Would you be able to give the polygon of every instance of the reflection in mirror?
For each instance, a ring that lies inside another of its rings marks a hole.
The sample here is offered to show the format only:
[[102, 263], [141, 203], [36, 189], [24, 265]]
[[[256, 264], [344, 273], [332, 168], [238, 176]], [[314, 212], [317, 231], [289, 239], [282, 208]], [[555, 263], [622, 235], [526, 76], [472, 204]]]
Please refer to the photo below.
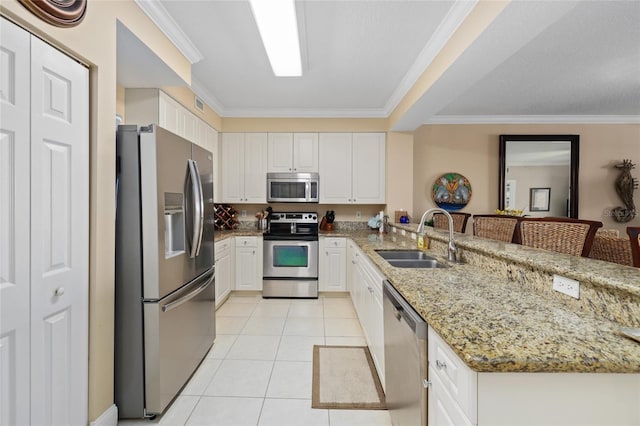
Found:
[[499, 209], [523, 210], [525, 215], [533, 217], [545, 217], [545, 216], [578, 218], [578, 179], [579, 135], [500, 135]]

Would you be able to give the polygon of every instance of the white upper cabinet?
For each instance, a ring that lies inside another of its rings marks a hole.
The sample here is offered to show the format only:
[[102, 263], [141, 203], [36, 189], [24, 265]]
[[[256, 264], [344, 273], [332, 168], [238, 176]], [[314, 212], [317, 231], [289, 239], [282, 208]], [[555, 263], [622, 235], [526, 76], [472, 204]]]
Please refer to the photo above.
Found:
[[319, 157], [320, 165], [319, 202], [323, 204], [343, 204], [352, 203], [352, 133], [321, 133], [319, 137]]
[[359, 204], [381, 204], [385, 203], [385, 135], [382, 133], [353, 133], [352, 159], [353, 163], [352, 188], [353, 202]]
[[223, 133], [222, 138], [221, 156], [222, 162], [222, 202], [229, 203], [251, 203], [255, 204], [266, 203], [266, 173], [267, 133]]
[[268, 172], [284, 173], [295, 172], [318, 172], [318, 133], [269, 133], [268, 138]]
[[217, 154], [214, 149], [214, 139], [217, 143], [217, 131], [207, 123], [163, 91], [155, 88], [135, 88], [125, 90], [125, 113], [126, 123], [131, 124], [146, 125], [154, 123], [216, 154], [215, 165], [217, 160]]
[[320, 185], [320, 204], [385, 204], [385, 133], [321, 133], [319, 137]]

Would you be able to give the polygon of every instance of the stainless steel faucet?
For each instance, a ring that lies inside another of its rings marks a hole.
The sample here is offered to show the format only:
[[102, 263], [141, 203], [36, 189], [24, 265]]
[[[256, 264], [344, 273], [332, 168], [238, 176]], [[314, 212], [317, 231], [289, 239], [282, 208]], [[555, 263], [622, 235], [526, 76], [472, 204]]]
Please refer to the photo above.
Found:
[[438, 212], [443, 213], [447, 217], [449, 224], [449, 231], [448, 254], [448, 260], [453, 262], [457, 262], [457, 248], [455, 244], [453, 230], [454, 226], [452, 217], [447, 211], [441, 208], [431, 208], [424, 212], [420, 221], [417, 231], [417, 233], [423, 235], [424, 233], [424, 223], [428, 215]]

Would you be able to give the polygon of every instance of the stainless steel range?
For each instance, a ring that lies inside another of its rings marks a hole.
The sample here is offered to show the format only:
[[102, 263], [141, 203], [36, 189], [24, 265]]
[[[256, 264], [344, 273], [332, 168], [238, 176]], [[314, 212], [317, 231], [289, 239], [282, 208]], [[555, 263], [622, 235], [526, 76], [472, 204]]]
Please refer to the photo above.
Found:
[[263, 297], [268, 298], [276, 297], [287, 298], [318, 298], [318, 216], [316, 212], [285, 213], [274, 212], [270, 216], [268, 230], [264, 233], [263, 270]]

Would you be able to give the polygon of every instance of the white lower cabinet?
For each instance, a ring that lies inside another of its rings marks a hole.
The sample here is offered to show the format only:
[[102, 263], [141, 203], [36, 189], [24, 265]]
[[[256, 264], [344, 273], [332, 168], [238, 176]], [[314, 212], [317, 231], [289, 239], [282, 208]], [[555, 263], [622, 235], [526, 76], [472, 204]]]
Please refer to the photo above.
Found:
[[452, 425], [489, 425], [493, 426], [546, 425], [640, 425], [640, 411], [638, 403], [640, 399], [640, 374], [580, 373], [535, 373], [513, 372], [496, 373], [492, 372], [478, 373], [470, 369], [454, 352], [430, 326], [428, 340], [429, 377], [430, 381], [428, 407], [429, 426]]
[[319, 269], [318, 273], [319, 283], [319, 291], [343, 292], [347, 290], [346, 286], [347, 276], [346, 270], [347, 260], [346, 238], [324, 237], [319, 237]]
[[384, 352], [384, 334], [383, 319], [382, 286], [385, 278], [377, 268], [370, 262], [365, 254], [354, 244], [350, 249], [350, 288], [351, 297], [363, 330], [364, 336], [368, 346], [381, 382], [384, 389], [385, 385]]
[[215, 243], [215, 264], [216, 268], [215, 275], [215, 290], [216, 308], [220, 306], [226, 299], [229, 294], [234, 283], [235, 275], [235, 264], [234, 260], [235, 250], [235, 243], [233, 238], [229, 238]]
[[262, 237], [254, 236], [246, 237], [235, 237], [235, 290], [242, 291], [262, 291], [263, 259], [263, 250]]

